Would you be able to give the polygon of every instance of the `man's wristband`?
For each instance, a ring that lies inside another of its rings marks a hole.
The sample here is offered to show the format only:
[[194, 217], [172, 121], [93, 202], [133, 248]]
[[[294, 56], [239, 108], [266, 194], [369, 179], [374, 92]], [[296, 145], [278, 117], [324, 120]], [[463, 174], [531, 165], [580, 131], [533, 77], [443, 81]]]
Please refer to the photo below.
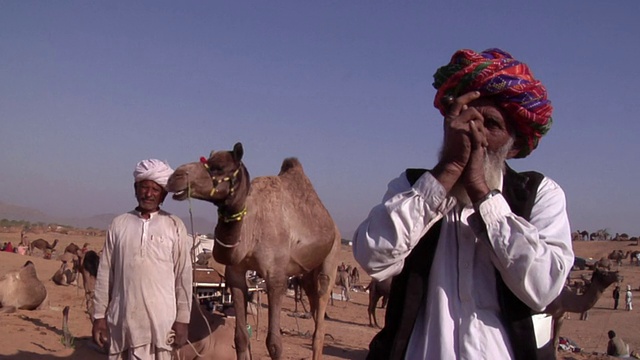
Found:
[[491, 198], [500, 194], [501, 194], [500, 190], [494, 189], [493, 189], [478, 201], [474, 203], [474, 207], [477, 211], [479, 208], [480, 204], [481, 204]]

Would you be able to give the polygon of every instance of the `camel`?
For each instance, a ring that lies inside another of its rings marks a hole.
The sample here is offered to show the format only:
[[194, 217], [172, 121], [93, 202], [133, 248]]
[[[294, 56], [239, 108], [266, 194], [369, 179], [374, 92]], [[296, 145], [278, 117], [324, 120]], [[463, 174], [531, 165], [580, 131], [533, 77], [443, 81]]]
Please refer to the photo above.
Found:
[[218, 209], [218, 220], [214, 231], [215, 239], [213, 254], [216, 261], [226, 265], [226, 284], [231, 289], [236, 317], [235, 343], [238, 360], [250, 360], [248, 332], [246, 326], [246, 315], [248, 292], [245, 275], [248, 270], [255, 270], [266, 282], [269, 310], [269, 322], [266, 343], [271, 359], [282, 359], [282, 342], [280, 330], [280, 314], [289, 276], [303, 274], [302, 285], [309, 300], [311, 312], [315, 322], [312, 344], [313, 360], [321, 359], [324, 343], [325, 329], [324, 322], [325, 314], [336, 276], [337, 252], [341, 245], [341, 236], [336, 225], [315, 191], [297, 158], [288, 158], [283, 161], [279, 176], [263, 176], [250, 181], [249, 173], [242, 161], [244, 151], [241, 143], [236, 143], [231, 151], [212, 151], [208, 159], [179, 166], [168, 181], [167, 190], [174, 193], [173, 199], [180, 201], [189, 197], [213, 203]]
[[[340, 287], [341, 291], [340, 296], [342, 301], [350, 301], [350, 296], [349, 292], [351, 287], [349, 271], [345, 270], [337, 270], [336, 277], [334, 285]], [[333, 295], [331, 298], [331, 303], [333, 306]]]
[[611, 271], [600, 268], [596, 268], [592, 273], [591, 282], [585, 283], [584, 292], [580, 294], [568, 287], [564, 288], [559, 296], [550, 304], [546, 308], [543, 312], [551, 315], [553, 319], [553, 334], [554, 348], [557, 349], [558, 345], [560, 329], [566, 312], [580, 313], [584, 313], [593, 307], [602, 295], [605, 289], [609, 286], [614, 283], [623, 281], [623, 277], [616, 271]]
[[53, 244], [51, 244], [47, 241], [41, 238], [34, 240], [30, 243], [29, 249], [29, 253], [32, 254], [34, 249], [36, 248], [40, 250], [45, 254], [49, 253], [50, 254], [55, 248], [58, 242], [58, 238], [54, 240]]
[[308, 312], [305, 305], [302, 294], [301, 289], [302, 276], [300, 273], [299, 275], [291, 276], [288, 281], [288, 288], [292, 288], [294, 291], [294, 302], [295, 304], [294, 313], [298, 313], [298, 301], [302, 306], [303, 310], [305, 314]]
[[230, 319], [225, 318], [221, 315], [209, 312], [194, 298], [192, 305], [189, 325], [188, 338], [188, 343], [175, 352], [173, 358], [184, 360], [236, 360], [236, 353], [233, 347], [234, 335], [234, 326]]
[[595, 268], [599, 268], [604, 269], [611, 270], [612, 265], [610, 260], [606, 257], [602, 257], [597, 261], [595, 262], [594, 267]]
[[47, 292], [43, 283], [38, 279], [35, 266], [31, 261], [27, 261], [21, 269], [10, 271], [0, 277], [0, 313], [9, 313], [14, 312], [19, 309], [24, 310], [33, 310], [38, 309], [44, 304], [47, 297]]
[[80, 252], [80, 247], [72, 242], [64, 249], [64, 253], [70, 253], [76, 255]]
[[58, 285], [62, 285], [66, 286], [76, 282], [77, 276], [79, 268], [79, 260], [76, 255], [69, 260], [65, 260], [61, 261], [61, 266], [52, 277], [53, 282]]
[[369, 293], [368, 315], [369, 315], [370, 326], [373, 327], [374, 326], [378, 328], [380, 327], [378, 324], [375, 311], [379, 300], [382, 296], [383, 300], [383, 304], [382, 307], [384, 307], [386, 302], [390, 294], [392, 278], [389, 278], [382, 281], [378, 281], [372, 278], [370, 283], [368, 287]]
[[100, 258], [98, 254], [92, 250], [90, 250], [85, 253], [81, 253], [79, 260], [80, 265], [78, 271], [82, 275], [83, 287], [85, 291], [86, 312], [87, 312], [92, 322], [93, 322], [94, 310], [93, 296], [94, 294], [96, 281]]
[[622, 250], [614, 250], [608, 255], [608, 259], [613, 260], [615, 261], [618, 266], [622, 265], [622, 260], [628, 258], [629, 254], [630, 256], [631, 251], [627, 251], [626, 253]]
[[640, 265], [640, 250], [634, 250], [636, 251], [632, 251], [630, 255], [630, 263], [632, 266], [635, 259], [637, 265]]
[[351, 271], [350, 274], [351, 284], [354, 285], [358, 284], [359, 280], [360, 282], [360, 277], [358, 268], [354, 266]]

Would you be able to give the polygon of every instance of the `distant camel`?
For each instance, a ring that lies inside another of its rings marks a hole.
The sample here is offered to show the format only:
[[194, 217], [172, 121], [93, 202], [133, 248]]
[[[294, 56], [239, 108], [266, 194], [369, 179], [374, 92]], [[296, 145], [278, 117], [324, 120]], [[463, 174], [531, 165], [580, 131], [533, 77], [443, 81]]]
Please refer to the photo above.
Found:
[[615, 261], [618, 266], [622, 265], [622, 260], [627, 258], [630, 255], [631, 251], [627, 251], [626, 253], [622, 250], [614, 250], [608, 255], [608, 259], [613, 260]]
[[76, 255], [81, 251], [80, 247], [72, 242], [64, 249], [64, 253], [70, 253]]
[[301, 287], [302, 279], [302, 275], [296, 275], [289, 278], [289, 285], [288, 287], [294, 289], [294, 302], [295, 304], [294, 313], [298, 313], [298, 301], [302, 306], [304, 313], [308, 313], [303, 299], [303, 292]]
[[554, 338], [554, 348], [557, 350], [560, 330], [563, 322], [565, 312], [584, 313], [593, 307], [601, 296], [606, 288], [614, 283], [623, 281], [623, 277], [616, 271], [608, 271], [597, 267], [593, 272], [590, 283], [585, 283], [584, 293], [579, 294], [574, 290], [568, 287], [564, 288], [559, 296], [550, 304], [546, 308], [543, 312], [552, 315], [554, 322], [553, 334]]
[[287, 279], [292, 275], [303, 274], [302, 285], [308, 297], [315, 324], [312, 347], [313, 359], [317, 360], [322, 356], [325, 334], [324, 317], [336, 276], [336, 256], [341, 244], [341, 236], [335, 223], [321, 201], [297, 158], [288, 158], [283, 161], [278, 176], [263, 176], [250, 181], [249, 173], [242, 161], [244, 151], [241, 143], [236, 143], [232, 151], [212, 151], [208, 159], [179, 166], [168, 181], [167, 190], [174, 193], [173, 198], [178, 201], [193, 198], [210, 202], [218, 208], [218, 221], [214, 231], [215, 239], [213, 254], [215, 260], [225, 265], [226, 285], [231, 289], [236, 315], [236, 330], [234, 338], [238, 360], [250, 360], [249, 341], [246, 320], [248, 289], [245, 275], [248, 270], [255, 270], [266, 282], [269, 311], [269, 322], [266, 343], [271, 359], [281, 359], [283, 355], [280, 322], [282, 303], [287, 287]]
[[369, 293], [369, 298], [368, 311], [370, 326], [380, 327], [378, 324], [376, 316], [376, 310], [377, 304], [380, 298], [382, 298], [383, 307], [390, 294], [392, 278], [389, 278], [382, 281], [378, 281], [372, 278], [370, 283], [368, 287]]
[[[339, 287], [341, 290], [340, 296], [342, 301], [350, 301], [350, 293], [349, 295], [351, 285], [350, 281], [350, 277], [349, 273], [345, 270], [337, 270], [335, 282], [335, 286]], [[333, 295], [331, 298], [331, 303], [333, 306]]]
[[76, 256], [69, 261], [65, 260], [61, 261], [61, 267], [56, 271], [52, 277], [53, 282], [58, 285], [62, 285], [66, 286], [71, 284], [76, 281], [79, 268], [79, 260]]
[[36, 248], [40, 250], [45, 254], [47, 253], [47, 249], [51, 253], [55, 248], [58, 243], [58, 239], [54, 240], [53, 244], [51, 244], [46, 240], [39, 238], [40, 239], [33, 240], [30, 244], [29, 250], [30, 254], [32, 254], [34, 249], [36, 249]]
[[47, 295], [47, 291], [43, 283], [38, 279], [34, 264], [28, 260], [20, 269], [7, 272], [7, 273], [0, 277], [0, 313], [7, 313], [14, 312], [18, 309], [27, 310], [34, 310], [40, 308], [45, 302]]
[[93, 299], [97, 275], [100, 259], [99, 255], [94, 250], [90, 250], [85, 253], [81, 253], [79, 260], [80, 267], [79, 268], [79, 272], [82, 276], [83, 286], [85, 293], [86, 311], [93, 323], [94, 310]]
[[612, 265], [610, 260], [606, 257], [602, 257], [597, 261], [595, 262], [594, 267], [595, 268], [599, 268], [609, 270], [611, 270]]
[[357, 267], [355, 265], [350, 272], [351, 286], [356, 285], [359, 283], [360, 279], [359, 271]]

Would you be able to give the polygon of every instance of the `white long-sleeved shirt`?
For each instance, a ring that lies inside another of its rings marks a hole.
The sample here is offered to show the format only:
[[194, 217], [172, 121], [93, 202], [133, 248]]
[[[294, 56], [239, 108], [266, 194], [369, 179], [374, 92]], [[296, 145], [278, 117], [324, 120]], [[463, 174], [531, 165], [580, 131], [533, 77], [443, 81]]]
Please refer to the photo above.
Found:
[[150, 219], [144, 219], [136, 210], [120, 215], [113, 220], [108, 230], [100, 261], [96, 284], [94, 299], [95, 310], [94, 315], [96, 319], [107, 318], [111, 339], [111, 353], [119, 353], [129, 348], [150, 344], [160, 348], [171, 350], [167, 342], [167, 337], [174, 322], [189, 323], [190, 317], [192, 289], [192, 265], [190, 255], [192, 240], [188, 235], [184, 223], [179, 218], [161, 210], [151, 214]]
[[[513, 358], [506, 331], [500, 320], [500, 310], [496, 286], [495, 268], [499, 271], [506, 284], [517, 297], [534, 310], [542, 310], [559, 295], [573, 263], [573, 253], [564, 193], [554, 181], [545, 177], [539, 186], [529, 222], [512, 213], [508, 204], [502, 195], [493, 196], [479, 205], [479, 214], [486, 225], [486, 230], [472, 227], [468, 221], [475, 211], [472, 206], [460, 207], [454, 198], [446, 195], [444, 187], [427, 171], [412, 187], [404, 173], [390, 182], [382, 203], [374, 207], [367, 218], [355, 231], [353, 248], [355, 260], [374, 278], [380, 280], [394, 276], [401, 272], [405, 259], [421, 238], [439, 219], [443, 221], [430, 276], [426, 304], [422, 306], [417, 318], [406, 353], [406, 359], [504, 359]], [[539, 340], [548, 342], [550, 335], [550, 320], [546, 318], [547, 334]]]

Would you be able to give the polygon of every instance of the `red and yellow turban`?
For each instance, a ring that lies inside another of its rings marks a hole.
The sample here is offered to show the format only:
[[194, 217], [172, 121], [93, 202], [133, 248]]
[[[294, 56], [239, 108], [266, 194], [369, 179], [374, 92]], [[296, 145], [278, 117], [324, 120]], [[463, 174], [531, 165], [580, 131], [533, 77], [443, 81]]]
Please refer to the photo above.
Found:
[[433, 86], [438, 90], [434, 102], [435, 107], [439, 109], [442, 114], [446, 115], [446, 106], [442, 101], [443, 97], [448, 96], [456, 97], [471, 91], [479, 91], [482, 96], [491, 96], [512, 118], [517, 138], [522, 141], [522, 149], [515, 157], [524, 158], [537, 147], [540, 138], [548, 132], [552, 123], [552, 107], [548, 99], [545, 87], [535, 78], [527, 65], [516, 60], [507, 52], [494, 48], [478, 53], [466, 49], [457, 51], [452, 57], [450, 63], [439, 68], [435, 74]]

